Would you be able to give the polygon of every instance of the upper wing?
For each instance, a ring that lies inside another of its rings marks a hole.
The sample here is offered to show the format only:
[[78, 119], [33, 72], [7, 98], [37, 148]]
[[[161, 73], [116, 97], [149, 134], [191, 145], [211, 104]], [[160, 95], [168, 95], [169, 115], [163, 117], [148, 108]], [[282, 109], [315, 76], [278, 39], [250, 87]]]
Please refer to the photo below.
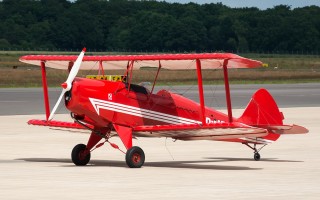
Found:
[[[226, 63], [228, 68], [253, 68], [262, 66], [262, 62], [241, 57], [235, 54], [227, 53], [204, 53], [202, 54], [169, 54], [147, 55], [138, 55], [94, 56], [84, 56], [81, 66], [81, 70], [91, 70], [95, 65], [99, 66], [101, 64], [104, 69], [126, 69], [129, 61], [134, 61], [133, 68], [138, 70], [142, 67], [153, 67], [158, 68], [160, 62], [162, 68], [176, 70], [196, 69], [196, 61], [198, 58], [201, 62], [202, 69], [217, 69], [222, 68], [226, 60], [229, 61]], [[45, 62], [46, 66], [49, 67], [59, 69], [65, 69], [76, 60], [77, 56], [57, 55], [28, 55], [20, 57], [20, 62], [36, 65], [40, 65], [41, 62]]]
[[261, 137], [265, 136], [269, 133], [266, 129], [253, 127], [249, 126], [239, 123], [221, 123], [217, 124], [203, 125], [198, 124], [184, 125], [186, 124], [172, 125], [166, 125], [144, 126], [140, 126], [133, 128], [133, 134], [137, 136], [146, 137], [171, 137], [175, 139], [184, 140], [218, 140], [238, 138], [247, 137], [247, 136], [254, 137]]

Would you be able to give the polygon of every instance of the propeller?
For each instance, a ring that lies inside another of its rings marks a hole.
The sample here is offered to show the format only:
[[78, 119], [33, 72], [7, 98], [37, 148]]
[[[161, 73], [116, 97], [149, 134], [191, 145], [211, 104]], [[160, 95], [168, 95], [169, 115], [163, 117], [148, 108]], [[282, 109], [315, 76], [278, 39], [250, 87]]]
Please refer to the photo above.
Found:
[[82, 52], [79, 55], [72, 68], [66, 81], [67, 82], [61, 83], [62, 91], [59, 98], [56, 103], [52, 110], [50, 115], [48, 119], [48, 120], [52, 120], [53, 117], [62, 99], [62, 98], [67, 91], [71, 91], [70, 90], [72, 87], [72, 83], [76, 76], [80, 68], [81, 63], [84, 56], [84, 54], [86, 50], [86, 48], [83, 48]]

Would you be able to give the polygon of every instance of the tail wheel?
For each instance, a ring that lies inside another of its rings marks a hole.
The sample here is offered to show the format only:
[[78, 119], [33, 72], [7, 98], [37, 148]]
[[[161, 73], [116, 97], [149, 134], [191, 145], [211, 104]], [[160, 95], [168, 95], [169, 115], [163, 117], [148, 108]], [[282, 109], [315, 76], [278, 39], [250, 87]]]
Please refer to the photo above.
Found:
[[252, 146], [248, 143], [241, 143], [249, 147], [250, 149], [254, 150], [254, 159], [255, 161], [259, 161], [261, 158], [260, 153], [259, 155], [259, 151], [267, 145], [268, 144], [265, 144], [261, 147], [259, 149], [255, 148], [257, 147], [257, 143], [254, 143], [254, 146]]
[[259, 161], [261, 157], [259, 153], [257, 152], [255, 153], [254, 154], [254, 160]]
[[143, 151], [140, 147], [135, 146], [127, 150], [126, 157], [126, 161], [127, 165], [131, 168], [140, 168], [144, 163], [145, 159], [145, 155]]
[[82, 144], [79, 144], [75, 146], [72, 151], [71, 156], [73, 163], [78, 166], [83, 166], [87, 165], [90, 160], [90, 156], [91, 157], [90, 151], [87, 150], [86, 145]]

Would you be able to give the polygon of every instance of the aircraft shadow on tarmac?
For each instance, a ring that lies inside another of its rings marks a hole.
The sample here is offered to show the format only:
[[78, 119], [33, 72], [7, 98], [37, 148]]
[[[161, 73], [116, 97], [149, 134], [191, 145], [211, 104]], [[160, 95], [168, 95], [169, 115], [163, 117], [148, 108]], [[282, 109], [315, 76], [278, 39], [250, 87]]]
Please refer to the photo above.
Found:
[[[148, 167], [171, 168], [191, 169], [216, 170], [260, 170], [264, 168], [253, 168], [242, 166], [218, 165], [213, 165], [209, 163], [219, 163], [233, 161], [248, 161], [257, 162], [247, 158], [231, 158], [219, 157], [217, 158], [205, 158], [204, 160], [192, 161], [172, 161], [146, 162], [143, 167]], [[120, 167], [127, 168], [125, 161], [105, 160], [91, 160], [89, 164], [83, 167]], [[64, 163], [68, 163], [71, 165], [63, 165], [60, 167], [75, 167], [70, 159], [46, 158], [20, 158], [19, 160], [30, 162], [35, 162]], [[273, 158], [266, 158], [258, 162], [304, 162], [302, 161], [280, 160]]]
[[304, 161], [292, 160], [280, 160], [276, 158], [263, 158], [259, 161], [255, 161], [251, 158], [235, 158], [219, 157], [207, 157], [203, 159], [214, 159], [222, 161], [245, 161], [262, 162], [280, 162], [278, 163], [284, 162], [288, 162], [288, 163], [292, 162], [293, 163], [302, 162]]

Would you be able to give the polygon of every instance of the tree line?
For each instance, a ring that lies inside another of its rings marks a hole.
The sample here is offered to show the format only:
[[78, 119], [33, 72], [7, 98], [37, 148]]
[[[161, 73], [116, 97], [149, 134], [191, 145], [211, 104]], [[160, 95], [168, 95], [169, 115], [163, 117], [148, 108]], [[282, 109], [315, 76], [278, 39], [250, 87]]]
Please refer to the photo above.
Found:
[[314, 6], [292, 9], [288, 6], [282, 5], [261, 11], [257, 8], [231, 8], [219, 3], [205, 4], [201, 5], [193, 3], [184, 4], [153, 1], [103, 0], [79, 0], [72, 2], [65, 0], [2, 0], [0, 4], [0, 49], [28, 48], [59, 49], [80, 49], [84, 46], [90, 49], [113, 51], [226, 51], [239, 51], [243, 52], [250, 51], [258, 52], [277, 51], [305, 51], [320, 52], [320, 7]]

